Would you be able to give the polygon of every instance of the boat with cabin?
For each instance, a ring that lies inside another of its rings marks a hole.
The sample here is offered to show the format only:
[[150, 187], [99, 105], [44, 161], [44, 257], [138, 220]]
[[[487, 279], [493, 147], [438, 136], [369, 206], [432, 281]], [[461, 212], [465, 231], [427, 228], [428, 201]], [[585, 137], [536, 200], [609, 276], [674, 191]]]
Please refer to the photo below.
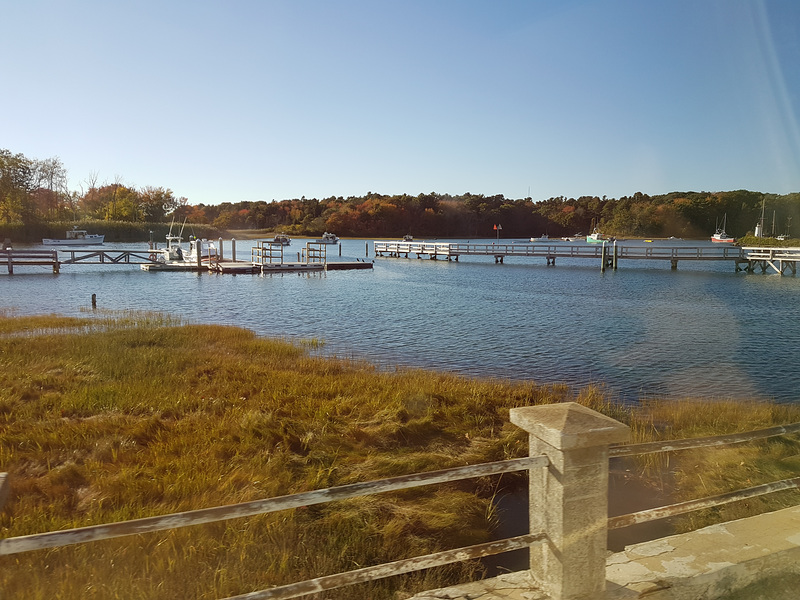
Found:
[[317, 239], [316, 242], [323, 244], [335, 244], [339, 242], [339, 238], [334, 233], [324, 232], [321, 238]]
[[177, 235], [173, 233], [173, 225], [171, 224], [170, 229], [166, 237], [167, 244], [165, 248], [152, 248], [150, 258], [157, 263], [147, 263], [141, 265], [142, 270], [190, 270], [198, 267], [198, 251], [200, 255], [199, 260], [201, 266], [208, 266], [209, 262], [217, 258], [218, 252], [215, 244], [211, 241], [190, 236], [188, 243], [188, 248], [184, 248], [182, 241], [183, 226]]
[[610, 241], [608, 237], [600, 232], [598, 228], [594, 228], [592, 233], [586, 236], [586, 242], [591, 243], [600, 243]]
[[288, 235], [283, 233], [279, 233], [273, 238], [272, 243], [279, 244], [285, 246], [290, 245], [291, 239]]
[[736, 239], [728, 235], [725, 230], [727, 214], [725, 212], [721, 226], [718, 222], [717, 224], [715, 233], [711, 237], [711, 241], [718, 243], [735, 243]]
[[43, 245], [54, 246], [70, 245], [71, 246], [96, 245], [100, 245], [104, 243], [104, 234], [89, 234], [86, 230], [78, 229], [75, 225], [72, 230], [66, 231], [65, 239], [59, 239], [45, 238], [41, 241]]

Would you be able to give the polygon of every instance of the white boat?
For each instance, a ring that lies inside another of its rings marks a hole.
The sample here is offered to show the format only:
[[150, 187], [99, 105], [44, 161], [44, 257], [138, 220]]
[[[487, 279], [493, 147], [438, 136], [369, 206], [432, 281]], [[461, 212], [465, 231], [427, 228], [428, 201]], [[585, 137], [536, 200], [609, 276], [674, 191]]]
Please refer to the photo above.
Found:
[[532, 237], [530, 238], [530, 242], [549, 242], [550, 240], [548, 234], [543, 234], [543, 235], [537, 238], [538, 237]]
[[321, 238], [316, 240], [317, 243], [328, 244], [335, 244], [339, 242], [339, 238], [335, 234], [327, 232], [324, 232]]
[[[216, 245], [207, 239], [200, 239], [190, 236], [188, 248], [184, 248], [182, 242], [183, 227], [178, 235], [173, 234], [172, 224], [166, 238], [167, 246], [160, 249], [156, 248], [151, 251], [151, 259], [155, 260], [162, 266], [176, 269], [197, 267], [198, 251], [200, 252], [200, 263], [206, 265], [218, 256]], [[150, 270], [152, 264], [144, 264], [140, 266], [144, 270]]]
[[273, 239], [273, 243], [280, 244], [286, 246], [290, 245], [292, 239], [287, 235], [282, 233], [278, 233]]
[[718, 223], [715, 233], [711, 237], [711, 242], [724, 243], [735, 243], [735, 238], [728, 236], [725, 230], [727, 213], [725, 213], [721, 227]]
[[406, 234], [402, 239], [403, 242], [413, 242], [414, 239], [412, 235], [408, 234]]
[[86, 230], [81, 230], [75, 227], [66, 233], [65, 239], [57, 239], [45, 238], [41, 241], [43, 245], [74, 245], [78, 246], [89, 245], [99, 245], [104, 243], [104, 234], [88, 234]]

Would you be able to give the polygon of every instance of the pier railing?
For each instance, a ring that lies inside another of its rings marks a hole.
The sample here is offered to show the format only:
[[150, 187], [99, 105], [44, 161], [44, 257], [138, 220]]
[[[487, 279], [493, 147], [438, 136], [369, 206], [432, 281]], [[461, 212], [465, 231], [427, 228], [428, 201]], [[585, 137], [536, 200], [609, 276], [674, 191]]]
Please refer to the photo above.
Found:
[[737, 271], [755, 272], [758, 268], [765, 273], [771, 269], [782, 275], [789, 272], [795, 276], [800, 258], [800, 248], [770, 247], [740, 247], [728, 244], [708, 246], [692, 246], [626, 245], [616, 242], [610, 242], [576, 245], [559, 242], [503, 243], [499, 242], [485, 243], [460, 243], [384, 241], [374, 241], [374, 252], [377, 257], [408, 257], [415, 254], [417, 258], [443, 259], [458, 261], [460, 256], [493, 256], [496, 263], [503, 263], [506, 257], [540, 257], [545, 259], [548, 265], [556, 265], [556, 258], [599, 259], [602, 271], [608, 267], [616, 269], [620, 260], [644, 260], [669, 261], [672, 268], [676, 269], [679, 261], [719, 261], [734, 262]]
[[14, 266], [50, 266], [55, 274], [59, 272], [58, 250], [15, 250], [11, 248], [4, 248], [0, 250], [0, 265], [5, 266], [9, 275], [14, 274]]
[[[243, 594], [226, 600], [293, 598], [372, 580], [529, 547], [531, 573], [552, 600], [601, 597], [605, 584], [607, 530], [672, 516], [787, 489], [800, 489], [800, 477], [770, 483], [738, 491], [611, 518], [607, 517], [609, 459], [659, 452], [672, 452], [695, 448], [716, 447], [800, 432], [800, 423], [739, 434], [618, 446], [629, 438], [629, 427], [580, 405], [572, 402], [511, 409], [511, 421], [529, 433], [529, 457], [403, 476], [230, 505], [121, 522], [22, 536], [0, 540], [0, 556], [239, 518], [367, 495], [490, 475], [527, 470], [529, 479], [530, 515], [529, 534], [392, 562]], [[8, 474], [0, 474], [0, 508], [9, 494]]]

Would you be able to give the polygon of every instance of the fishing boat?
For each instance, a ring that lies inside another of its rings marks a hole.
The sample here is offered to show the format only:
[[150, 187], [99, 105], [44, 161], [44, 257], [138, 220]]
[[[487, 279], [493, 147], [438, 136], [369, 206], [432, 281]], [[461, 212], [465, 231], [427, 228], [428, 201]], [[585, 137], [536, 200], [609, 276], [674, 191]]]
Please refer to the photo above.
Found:
[[158, 270], [162, 269], [185, 270], [196, 268], [198, 263], [198, 251], [200, 255], [200, 263], [206, 265], [218, 256], [216, 245], [207, 239], [200, 239], [190, 236], [187, 249], [183, 247], [182, 240], [183, 226], [177, 235], [173, 233], [173, 225], [171, 224], [170, 229], [166, 237], [167, 244], [165, 248], [154, 248], [151, 252], [151, 259], [157, 261], [158, 264], [149, 263], [141, 265], [142, 270]]
[[727, 214], [725, 213], [721, 226], [717, 223], [716, 231], [711, 237], [711, 242], [724, 243], [735, 243], [735, 238], [728, 236], [725, 230], [726, 224], [726, 220]]
[[74, 226], [73, 229], [66, 232], [65, 239], [58, 239], [44, 238], [41, 244], [52, 246], [71, 245], [75, 246], [92, 245], [99, 245], [104, 243], [104, 234], [90, 234], [85, 230], [78, 229]]
[[530, 238], [530, 242], [545, 242], [545, 243], [550, 241], [549, 235], [546, 233], [539, 237], [532, 237]]
[[287, 235], [283, 233], [279, 233], [272, 239], [273, 243], [279, 244], [284, 246], [288, 246], [291, 242], [291, 238]]
[[339, 238], [335, 234], [327, 232], [324, 232], [321, 238], [316, 240], [317, 243], [328, 244], [335, 244], [339, 242]]
[[407, 234], [403, 236], [402, 241], [405, 242], [413, 242], [414, 239], [412, 235], [411, 234]]
[[593, 233], [586, 235], [586, 242], [591, 243], [601, 243], [610, 240], [596, 228], [594, 228]]

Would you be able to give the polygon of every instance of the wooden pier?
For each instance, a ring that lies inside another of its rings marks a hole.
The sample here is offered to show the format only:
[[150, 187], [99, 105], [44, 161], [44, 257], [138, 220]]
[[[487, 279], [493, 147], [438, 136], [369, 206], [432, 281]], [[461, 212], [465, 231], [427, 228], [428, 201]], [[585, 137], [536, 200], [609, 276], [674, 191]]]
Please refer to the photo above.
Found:
[[496, 263], [503, 264], [506, 257], [536, 257], [544, 259], [548, 266], [555, 266], [557, 259], [588, 259], [597, 261], [603, 271], [607, 268], [617, 269], [620, 260], [655, 260], [668, 261], [672, 269], [677, 269], [679, 261], [726, 261], [734, 264], [737, 271], [753, 272], [760, 267], [764, 273], [770, 268], [781, 274], [788, 272], [796, 275], [796, 266], [800, 258], [800, 248], [774, 248], [740, 247], [726, 244], [717, 246], [658, 246], [654, 245], [636, 246], [612, 243], [576, 245], [561, 243], [484, 243], [480, 244], [429, 242], [396, 242], [374, 241], [375, 257], [408, 257], [415, 254], [417, 258], [427, 257], [432, 260], [442, 259], [458, 261], [460, 256], [492, 256]]
[[[224, 258], [221, 251], [209, 260], [164, 263], [158, 260], [160, 253], [155, 249], [72, 248], [15, 250], [11, 248], [0, 249], [0, 268], [5, 265], [9, 274], [14, 274], [14, 267], [41, 266], [50, 267], [54, 273], [59, 273], [62, 265], [139, 265], [142, 270], [166, 272], [190, 271], [228, 274], [239, 273], [264, 273], [372, 269], [374, 263], [367, 261], [328, 261], [325, 245], [309, 241], [297, 254], [297, 261], [286, 260], [283, 247], [270, 242], [260, 242], [253, 250], [250, 262], [236, 259], [235, 244], [232, 240], [230, 258]], [[220, 238], [220, 250], [223, 243]]]
[[16, 250], [9, 248], [0, 249], [0, 264], [6, 265], [8, 274], [14, 274], [14, 266], [48, 266], [52, 268], [53, 273], [58, 273], [60, 264], [57, 250]]

